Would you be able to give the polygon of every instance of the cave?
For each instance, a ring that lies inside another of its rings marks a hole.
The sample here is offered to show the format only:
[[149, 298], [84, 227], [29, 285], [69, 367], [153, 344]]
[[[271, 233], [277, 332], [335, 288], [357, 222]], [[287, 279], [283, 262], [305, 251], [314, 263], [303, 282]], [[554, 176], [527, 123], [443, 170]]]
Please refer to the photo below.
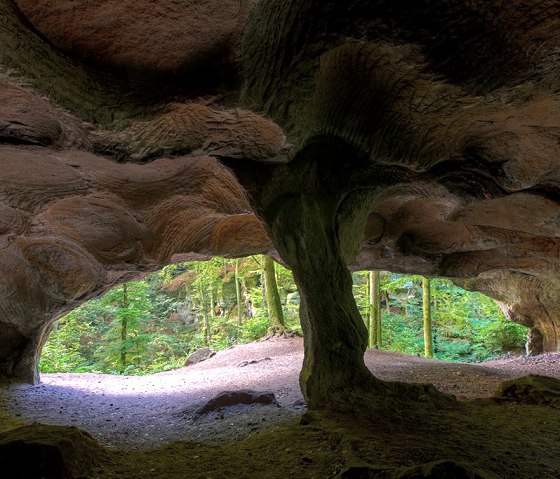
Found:
[[[385, 270], [447, 278], [499, 301], [510, 319], [531, 329], [535, 352], [560, 352], [560, 285], [558, 281], [560, 110], [560, 2], [553, 0], [478, 1], [294, 0], [118, 1], [0, 0], [0, 341], [0, 377], [8, 384], [39, 384], [37, 358], [55, 320], [82, 303], [116, 285], [185, 258], [269, 254], [292, 269], [300, 294], [305, 353], [299, 381], [308, 409], [297, 424], [219, 449], [236, 477], [278, 477], [275, 472], [312, 477], [558, 477], [558, 385], [551, 379], [533, 378], [503, 387], [495, 398], [465, 403], [427, 384], [382, 381], [371, 373], [364, 360], [368, 336], [353, 298], [349, 270]], [[84, 432], [38, 425], [9, 430], [0, 440], [13, 477], [85, 477], [79, 458], [88, 456], [93, 464], [116, 464], [105, 476], [136, 477]], [[308, 456], [275, 471], [277, 457], [293, 461], [288, 444], [299, 434], [331, 451], [324, 469], [316, 469]], [[376, 455], [353, 439], [371, 428], [379, 430], [390, 448]], [[151, 455], [169, 458], [196, 450], [196, 445], [171, 444]], [[466, 443], [465, 449], [437, 442], [444, 435]], [[249, 454], [266, 441], [268, 462]], [[23, 460], [28, 455], [38, 458], [36, 471]], [[210, 447], [204, 455], [210, 464], [218, 453]], [[185, 477], [179, 470], [159, 477]]]

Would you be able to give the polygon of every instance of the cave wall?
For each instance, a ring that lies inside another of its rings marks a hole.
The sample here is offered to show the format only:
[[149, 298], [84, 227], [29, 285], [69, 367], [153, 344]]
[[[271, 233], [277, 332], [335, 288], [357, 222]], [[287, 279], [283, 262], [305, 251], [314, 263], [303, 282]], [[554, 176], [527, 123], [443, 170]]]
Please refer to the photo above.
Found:
[[[153, 270], [169, 262], [173, 255], [192, 252], [206, 255], [241, 256], [270, 250], [271, 245], [261, 223], [252, 213], [243, 191], [233, 176], [213, 158], [206, 156], [159, 159], [145, 165], [119, 164], [82, 150], [57, 150], [37, 146], [5, 145], [0, 148], [0, 188], [2, 220], [0, 232], [0, 266], [0, 314], [5, 338], [3, 349], [8, 359], [1, 364], [0, 371], [6, 375], [15, 375], [13, 358], [21, 353], [22, 346], [32, 337], [39, 343], [43, 342], [44, 326], [62, 312], [111, 285], [132, 277], [129, 273]], [[16, 374], [30, 374], [28, 370]]]
[[285, 161], [286, 139], [280, 127], [265, 117], [221, 101], [231, 88], [233, 53], [253, 2], [174, 2], [118, 2], [21, 2], [1, 1], [0, 34], [4, 47], [0, 53], [0, 164], [0, 271], [0, 376], [26, 380], [36, 379], [35, 363], [52, 321], [88, 298], [100, 294], [110, 286], [192, 254], [234, 256], [268, 252], [272, 246], [260, 221], [254, 216], [246, 195], [233, 174], [216, 160], [222, 156], [274, 162]]
[[[165, 2], [63, 2], [0, 0], [0, 12], [0, 184], [0, 375], [31, 380], [35, 359], [54, 318], [111, 285], [190, 253], [235, 256], [271, 251], [282, 238], [274, 236], [272, 216], [289, 198], [328, 195], [333, 239], [342, 259], [353, 269], [379, 269], [452, 278], [501, 301], [511, 319], [543, 332], [545, 350], [559, 350], [558, 290], [560, 114], [559, 80], [560, 6], [554, 1], [365, 1], [304, 0]], [[290, 232], [297, 243], [307, 233], [294, 222]]]
[[[559, 85], [560, 3], [552, 1], [522, 0], [514, 2], [485, 1], [351, 2], [292, 0], [286, 8], [280, 1], [260, 2], [251, 18], [242, 43], [244, 86], [242, 100], [252, 108], [264, 110], [283, 126], [296, 153], [316, 143], [336, 145], [341, 150], [340, 165], [351, 163], [356, 191], [368, 190], [369, 211], [363, 224], [364, 242], [356, 257], [348, 259], [353, 269], [380, 269], [454, 278], [503, 302], [509, 318], [536, 329], [544, 335], [544, 350], [557, 350], [558, 257], [559, 215], [558, 207], [560, 116]], [[302, 18], [315, 19], [302, 29]]]

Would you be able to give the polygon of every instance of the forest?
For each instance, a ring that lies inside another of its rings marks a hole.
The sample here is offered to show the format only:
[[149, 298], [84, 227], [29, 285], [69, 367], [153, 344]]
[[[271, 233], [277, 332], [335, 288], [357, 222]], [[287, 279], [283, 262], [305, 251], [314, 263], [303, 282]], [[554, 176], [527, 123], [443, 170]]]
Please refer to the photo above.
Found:
[[[88, 372], [129, 375], [153, 373], [183, 367], [189, 354], [204, 346], [219, 350], [260, 339], [272, 334], [301, 333], [298, 313], [299, 295], [290, 271], [275, 262], [268, 256], [254, 256], [238, 259], [215, 258], [210, 260], [169, 265], [158, 272], [147, 274], [143, 280], [125, 283], [82, 305], [57, 321], [42, 352], [40, 363], [40, 372]], [[505, 318], [497, 303], [484, 295], [467, 291], [444, 279], [395, 274], [385, 271], [353, 272], [354, 296], [369, 333], [369, 347], [454, 361], [477, 362], [505, 354], [517, 354], [523, 351], [527, 330]]]

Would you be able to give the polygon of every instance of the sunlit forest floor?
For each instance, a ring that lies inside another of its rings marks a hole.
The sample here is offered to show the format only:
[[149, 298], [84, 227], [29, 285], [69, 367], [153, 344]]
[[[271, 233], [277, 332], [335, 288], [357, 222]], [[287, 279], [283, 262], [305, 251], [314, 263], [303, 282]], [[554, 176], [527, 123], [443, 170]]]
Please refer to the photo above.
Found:
[[[116, 376], [85, 374], [46, 374], [39, 386], [13, 385], [2, 388], [3, 413], [0, 417], [0, 431], [16, 424], [35, 422], [77, 427], [88, 432], [104, 447], [109, 448], [108, 456], [86, 477], [121, 478], [163, 477], [176, 478], [238, 478], [333, 477], [349, 465], [377, 465], [386, 475], [359, 477], [394, 477], [394, 469], [444, 459], [463, 462], [494, 475], [480, 476], [511, 478], [560, 477], [560, 413], [555, 402], [545, 406], [493, 400], [463, 401], [444, 408], [404, 400], [382, 405], [373, 399], [363, 410], [344, 414], [306, 414], [300, 424], [305, 405], [297, 383], [303, 357], [302, 338], [271, 340], [242, 345], [223, 351], [204, 362], [176, 370], [149, 376]], [[453, 394], [462, 399], [489, 398], [504, 380], [532, 373], [560, 378], [560, 354], [550, 354], [532, 358], [519, 357], [478, 364], [449, 363], [396, 353], [367, 350], [366, 364], [378, 378], [390, 381], [433, 383], [440, 391]], [[200, 405], [223, 390], [273, 391], [280, 405], [239, 405], [199, 417], [193, 414]]]

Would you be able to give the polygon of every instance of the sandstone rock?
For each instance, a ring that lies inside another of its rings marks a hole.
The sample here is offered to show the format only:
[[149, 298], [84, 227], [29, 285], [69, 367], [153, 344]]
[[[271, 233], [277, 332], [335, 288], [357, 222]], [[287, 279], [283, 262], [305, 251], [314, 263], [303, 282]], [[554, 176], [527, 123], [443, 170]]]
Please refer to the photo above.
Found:
[[[31, 380], [35, 375], [33, 369], [36, 353], [33, 349], [43, 344], [48, 325], [73, 302], [97, 294], [112, 281], [110, 271], [130, 271], [150, 270], [168, 261], [174, 255], [188, 252], [209, 255], [246, 254], [270, 250], [270, 241], [260, 221], [252, 214], [245, 194], [232, 174], [211, 157], [186, 157], [156, 160], [147, 165], [118, 164], [100, 156], [81, 150], [56, 150], [34, 146], [0, 145], [0, 212], [4, 213], [0, 220], [0, 289], [4, 299], [0, 304], [0, 320], [7, 330], [0, 337], [10, 343], [0, 347], [7, 354], [0, 358], [0, 375]], [[21, 170], [21, 162], [25, 162], [27, 169]]]
[[205, 347], [197, 350], [190, 355], [185, 362], [185, 366], [189, 366], [189, 365], [198, 363], [204, 361], [208, 359], [216, 354], [216, 352], [207, 347]]
[[245, 159], [273, 163], [287, 161], [287, 151], [289, 146], [282, 130], [277, 124], [262, 116], [243, 109], [229, 109], [201, 102], [189, 102], [185, 104], [176, 104], [169, 107], [169, 111], [147, 121], [138, 121], [113, 138], [111, 133], [99, 136], [109, 142], [110, 148], [128, 155], [136, 161], [174, 154], [184, 154], [190, 152], [201, 152], [211, 156]]
[[22, 87], [12, 84], [0, 78], [0, 103], [2, 107], [0, 114], [0, 143], [9, 143], [37, 145], [49, 145], [69, 147], [87, 145], [88, 128], [71, 115], [42, 98], [37, 94]]
[[209, 413], [215, 411], [229, 407], [239, 405], [253, 405], [257, 404], [266, 405], [279, 405], [273, 393], [269, 392], [259, 392], [248, 390], [238, 390], [236, 391], [225, 391], [216, 396], [200, 407], [194, 412], [194, 417], [198, 417]]
[[90, 470], [108, 460], [108, 456], [104, 449], [93, 440], [90, 435], [74, 427], [51, 426], [35, 424], [0, 433], [0, 458], [2, 465], [2, 474], [12, 479], [37, 479], [44, 478], [71, 479], [83, 477], [89, 474]]
[[526, 349], [526, 355], [531, 356], [537, 355], [542, 353], [544, 349], [543, 346], [543, 335], [538, 328], [531, 328], [527, 336]]
[[301, 198], [334, 202], [321, 232], [332, 236], [328, 242], [352, 269], [378, 269], [445, 277], [499, 300], [509, 318], [541, 332], [544, 352], [560, 349], [559, 210], [556, 187], [560, 179], [560, 75], [556, 47], [560, 39], [560, 7], [527, 0], [495, 9], [490, 2], [434, 8], [410, 1], [391, 9], [387, 1], [357, 1], [353, 10], [336, 1], [163, 1], [58, 1], [2, 0], [0, 4], [0, 103], [0, 290], [1, 294], [0, 375], [32, 379], [31, 369], [53, 319], [117, 282], [167, 263], [173, 257], [243, 256], [294, 245], [312, 255], [329, 255], [309, 243], [320, 236], [304, 238], [301, 220], [272, 243], [269, 237], [283, 207], [292, 219]]
[[264, 358], [248, 360], [241, 361], [237, 366], [240, 367], [244, 367], [248, 365], [257, 364], [264, 361], [269, 361], [272, 359], [269, 357], [264, 357]]
[[496, 398], [508, 400], [526, 404], [549, 405], [555, 407], [560, 407], [560, 380], [549, 377], [534, 375], [529, 375], [524, 377], [503, 382], [495, 395]]
[[235, 41], [240, 35], [254, 0], [194, 1], [167, 0], [158, 2], [131, 0], [110, 0], [102, 3], [90, 0], [69, 3], [63, 0], [51, 1], [17, 0], [17, 4], [22, 13], [36, 29], [58, 48], [74, 57], [92, 62], [105, 68], [116, 68], [128, 73], [161, 75], [166, 74], [176, 74], [202, 67], [209, 67], [213, 62], [222, 63], [232, 57]]

